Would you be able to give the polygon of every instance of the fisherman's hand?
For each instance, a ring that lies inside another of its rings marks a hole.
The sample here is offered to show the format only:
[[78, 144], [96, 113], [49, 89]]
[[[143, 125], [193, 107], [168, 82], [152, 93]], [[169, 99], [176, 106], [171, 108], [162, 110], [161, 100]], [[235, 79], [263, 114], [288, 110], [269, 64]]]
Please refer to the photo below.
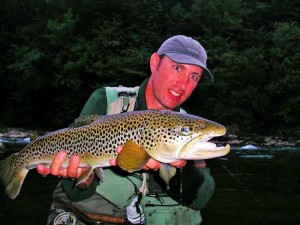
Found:
[[[150, 158], [148, 162], [146, 164], [142, 169], [147, 170], [157, 170], [161, 167], [161, 163], [157, 161], [153, 158]], [[180, 168], [184, 166], [185, 166], [186, 162], [186, 160], [178, 160], [180, 161], [176, 161], [168, 164], [171, 164], [169, 165], [176, 167], [176, 168]]]
[[[158, 170], [160, 168], [161, 164], [161, 163], [157, 161], [153, 158], [150, 158], [146, 164], [142, 169], [147, 170]], [[186, 165], [186, 160], [180, 160], [175, 162], [170, 163], [170, 165], [175, 167], [180, 168]], [[115, 166], [117, 166], [117, 161], [115, 158], [114, 160], [110, 160], [110, 165]], [[122, 146], [118, 146], [116, 150], [119, 154], [122, 150], [123, 148]]]
[[205, 168], [206, 167], [206, 163], [205, 160], [194, 160], [194, 163], [195, 167], [201, 168]]
[[65, 178], [69, 177], [72, 178], [78, 178], [81, 174], [84, 169], [85, 171], [85, 168], [79, 168], [80, 160], [78, 156], [71, 156], [69, 164], [67, 168], [62, 168], [63, 163], [67, 156], [67, 155], [66, 151], [61, 150], [63, 151], [58, 152], [54, 158], [51, 164], [50, 168], [44, 165], [40, 164], [37, 167], [37, 172], [40, 174], [45, 176], [49, 174], [62, 177]]

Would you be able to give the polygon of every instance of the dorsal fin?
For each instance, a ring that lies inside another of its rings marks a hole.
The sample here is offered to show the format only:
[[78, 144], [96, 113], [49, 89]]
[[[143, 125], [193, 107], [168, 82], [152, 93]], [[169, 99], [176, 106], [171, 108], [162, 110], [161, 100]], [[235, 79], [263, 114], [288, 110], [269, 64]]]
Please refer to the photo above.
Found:
[[31, 143], [35, 141], [38, 137], [39, 136], [35, 134], [31, 134], [29, 135], [30, 143]]
[[151, 158], [150, 155], [137, 144], [133, 141], [132, 140], [128, 140], [125, 144], [122, 151], [119, 153], [117, 158], [118, 166], [125, 170], [129, 172], [133, 172], [142, 169], [142, 168], [148, 161]]
[[86, 116], [81, 116], [76, 119], [75, 119], [74, 123], [70, 124], [68, 128], [74, 128], [79, 127], [90, 124], [91, 123], [101, 118], [103, 116], [97, 115], [84, 115]]

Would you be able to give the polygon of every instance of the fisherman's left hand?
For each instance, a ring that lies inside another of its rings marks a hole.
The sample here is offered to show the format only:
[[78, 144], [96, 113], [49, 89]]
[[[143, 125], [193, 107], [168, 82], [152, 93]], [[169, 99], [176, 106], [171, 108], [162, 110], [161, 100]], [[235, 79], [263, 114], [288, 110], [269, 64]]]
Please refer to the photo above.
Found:
[[[161, 164], [161, 163], [157, 161], [153, 158], [150, 158], [146, 164], [142, 169], [147, 170], [158, 170], [160, 168]], [[170, 163], [170, 165], [175, 167], [180, 168], [186, 165], [186, 160], [180, 160], [175, 162]], [[119, 165], [118, 164], [116, 159], [112, 160], [110, 160], [110, 165], [115, 166]], [[116, 150], [119, 154], [122, 150], [123, 148], [122, 146], [118, 146]]]

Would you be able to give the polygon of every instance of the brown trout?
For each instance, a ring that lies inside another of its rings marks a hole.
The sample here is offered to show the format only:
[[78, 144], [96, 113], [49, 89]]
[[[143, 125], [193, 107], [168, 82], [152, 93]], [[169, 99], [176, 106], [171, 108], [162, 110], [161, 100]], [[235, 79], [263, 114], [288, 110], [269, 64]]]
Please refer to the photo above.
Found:
[[[117, 158], [118, 166], [129, 172], [133, 172], [141, 169], [151, 157], [162, 163], [160, 170], [160, 176], [168, 183], [169, 179], [175, 174], [176, 169], [167, 164], [181, 159], [188, 160], [196, 160], [213, 158], [225, 155], [230, 151], [229, 145], [218, 147], [213, 143], [207, 141], [211, 138], [224, 135], [227, 129], [222, 125], [197, 116], [170, 111], [145, 110], [104, 116], [87, 116], [78, 118], [70, 127], [49, 133], [36, 139], [19, 152], [12, 155], [0, 162], [0, 178], [6, 188], [6, 192], [9, 197], [13, 199], [19, 194], [21, 187], [29, 169], [35, 168], [39, 164], [50, 165], [56, 153], [62, 150], [67, 150], [67, 158], [63, 166], [67, 167], [71, 155], [76, 155], [80, 156], [80, 167], [85, 167], [89, 168], [77, 179], [77, 184], [85, 181], [93, 170], [103, 180], [103, 176], [101, 168], [110, 166], [109, 161]], [[119, 145], [124, 147], [120, 154], [117, 154], [116, 149]]]

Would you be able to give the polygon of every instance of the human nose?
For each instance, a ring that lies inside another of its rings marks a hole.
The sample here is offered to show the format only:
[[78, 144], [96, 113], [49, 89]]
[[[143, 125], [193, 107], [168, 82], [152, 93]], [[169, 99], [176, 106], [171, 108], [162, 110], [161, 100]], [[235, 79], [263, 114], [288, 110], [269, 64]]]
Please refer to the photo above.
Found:
[[182, 90], [185, 90], [188, 84], [188, 76], [184, 75], [180, 76], [179, 75], [176, 81], [176, 84], [178, 87], [179, 88]]

